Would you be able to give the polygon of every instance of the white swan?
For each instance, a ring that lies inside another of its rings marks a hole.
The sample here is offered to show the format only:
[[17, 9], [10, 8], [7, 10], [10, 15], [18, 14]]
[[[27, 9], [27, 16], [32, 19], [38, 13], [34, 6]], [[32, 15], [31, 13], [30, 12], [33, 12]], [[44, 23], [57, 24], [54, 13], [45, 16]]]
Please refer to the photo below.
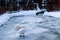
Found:
[[15, 29], [20, 35], [20, 37], [25, 37], [26, 27], [25, 26], [17, 25]]

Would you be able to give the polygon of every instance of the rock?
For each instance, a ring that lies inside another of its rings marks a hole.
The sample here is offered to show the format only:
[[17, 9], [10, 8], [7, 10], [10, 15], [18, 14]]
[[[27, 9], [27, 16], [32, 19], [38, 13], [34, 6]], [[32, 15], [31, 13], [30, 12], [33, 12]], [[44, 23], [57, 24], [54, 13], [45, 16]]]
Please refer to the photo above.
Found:
[[45, 11], [40, 11], [42, 12], [37, 12], [36, 15], [43, 14], [44, 14]]

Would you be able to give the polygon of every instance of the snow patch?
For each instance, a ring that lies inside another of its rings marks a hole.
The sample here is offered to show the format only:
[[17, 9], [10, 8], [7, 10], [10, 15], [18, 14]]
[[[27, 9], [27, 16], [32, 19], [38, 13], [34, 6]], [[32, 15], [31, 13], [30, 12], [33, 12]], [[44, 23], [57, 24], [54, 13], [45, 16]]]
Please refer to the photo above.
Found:
[[0, 18], [0, 25], [5, 23], [10, 17], [9, 14], [6, 13], [6, 14], [1, 15]]
[[46, 12], [43, 14], [50, 16], [57, 17], [55, 18], [60, 18], [60, 11], [56, 11], [52, 12]]

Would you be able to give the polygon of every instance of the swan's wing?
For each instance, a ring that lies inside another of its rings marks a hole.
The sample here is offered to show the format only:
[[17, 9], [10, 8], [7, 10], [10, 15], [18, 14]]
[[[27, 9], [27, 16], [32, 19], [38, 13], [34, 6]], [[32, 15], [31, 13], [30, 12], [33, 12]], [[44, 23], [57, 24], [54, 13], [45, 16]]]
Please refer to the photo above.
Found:
[[27, 29], [23, 28], [19, 30], [18, 29], [18, 33], [22, 34], [26, 32], [26, 30]]

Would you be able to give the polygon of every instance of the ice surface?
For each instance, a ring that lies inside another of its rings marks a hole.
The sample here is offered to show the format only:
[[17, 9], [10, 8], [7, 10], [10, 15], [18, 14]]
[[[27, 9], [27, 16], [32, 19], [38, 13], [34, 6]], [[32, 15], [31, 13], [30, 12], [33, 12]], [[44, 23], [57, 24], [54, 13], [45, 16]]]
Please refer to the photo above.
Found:
[[[59, 15], [60, 12], [45, 12], [45, 15], [40, 15], [36, 16], [35, 14], [37, 14], [35, 13], [41, 10], [36, 10], [38, 11], [34, 10], [30, 11], [32, 10], [29, 11], [23, 11], [15, 13], [9, 14], [7, 13], [0, 16], [0, 25], [3, 24], [3, 25], [0, 29], [0, 39], [3, 40], [40, 40], [39, 38], [41, 38], [41, 40], [54, 40], [59, 40], [60, 36], [57, 35], [60, 35], [60, 18], [57, 17], [60, 17], [60, 13]], [[21, 37], [23, 38], [19, 37], [19, 33], [16, 31], [14, 29], [17, 24], [24, 25], [26, 28], [26, 34], [25, 32], [26, 37], [25, 38]], [[25, 16], [20, 16], [23, 15]], [[48, 15], [48, 16], [47, 17], [47, 15]], [[53, 17], [52, 18], [52, 16], [53, 16]], [[58, 18], [55, 18], [56, 17]], [[9, 20], [8, 21], [8, 19], [9, 19]], [[53, 36], [53, 37], [52, 38], [52, 36]]]

